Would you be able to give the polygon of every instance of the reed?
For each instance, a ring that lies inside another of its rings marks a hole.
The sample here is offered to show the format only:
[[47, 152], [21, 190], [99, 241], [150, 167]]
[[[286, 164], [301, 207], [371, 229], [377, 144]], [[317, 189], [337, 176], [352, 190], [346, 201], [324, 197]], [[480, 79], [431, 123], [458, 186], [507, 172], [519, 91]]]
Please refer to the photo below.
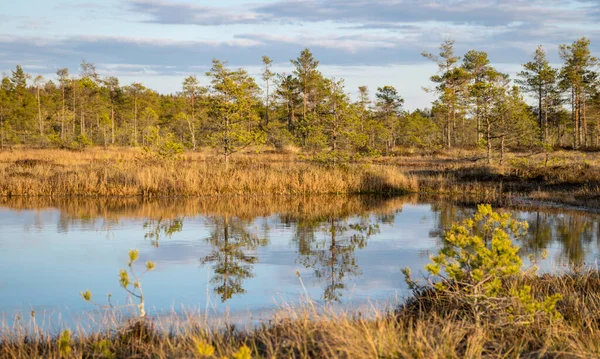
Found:
[[146, 156], [138, 150], [102, 150], [98, 149], [82, 152], [73, 152], [62, 150], [24, 150], [9, 152], [0, 152], [0, 196], [139, 196], [147, 198], [162, 196], [253, 195], [366, 194], [401, 194], [417, 191], [416, 180], [406, 176], [394, 167], [363, 164], [329, 167], [290, 159], [288, 154], [241, 155], [227, 166], [220, 162], [220, 158], [209, 153], [194, 153], [183, 156], [181, 160], [164, 160]]
[[257, 150], [236, 154], [227, 168], [218, 154], [209, 149], [184, 153], [178, 161], [163, 160], [144, 154], [140, 149], [124, 148], [96, 148], [80, 151], [23, 148], [0, 152], [0, 196], [105, 196], [134, 196], [149, 198], [164, 196], [251, 195], [283, 195], [346, 194], [399, 194], [416, 192], [447, 195], [467, 204], [486, 202], [504, 206], [526, 201], [549, 202], [600, 209], [600, 162], [594, 153], [557, 151], [549, 153], [511, 153], [506, 155], [503, 165], [488, 166], [483, 155], [479, 150], [455, 150], [430, 153], [399, 153], [394, 157], [366, 158], [340, 166], [324, 166], [311, 161], [309, 154], [290, 151]]
[[420, 192], [442, 194], [457, 197], [463, 202], [473, 204], [484, 202], [500, 205], [511, 205], [521, 202], [533, 202], [551, 204], [560, 204], [597, 209], [600, 208], [600, 161], [596, 152], [564, 151], [560, 150], [547, 153], [511, 153], [506, 155], [502, 165], [497, 161], [492, 165], [488, 165], [485, 159], [485, 154], [478, 150], [466, 150], [456, 149], [427, 153], [404, 154], [400, 156], [374, 159], [372, 163], [396, 166], [406, 174], [416, 179]]

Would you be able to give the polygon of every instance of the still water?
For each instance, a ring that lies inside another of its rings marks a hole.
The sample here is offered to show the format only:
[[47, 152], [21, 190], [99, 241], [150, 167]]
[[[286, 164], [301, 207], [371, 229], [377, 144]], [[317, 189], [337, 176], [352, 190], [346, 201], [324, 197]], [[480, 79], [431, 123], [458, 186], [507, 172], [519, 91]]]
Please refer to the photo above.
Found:
[[[113, 293], [113, 301], [123, 303], [126, 297], [118, 282], [118, 270], [126, 266], [129, 249], [140, 249], [140, 271], [146, 259], [156, 262], [156, 269], [142, 278], [147, 308], [151, 314], [207, 309], [212, 313], [228, 313], [232, 316], [255, 316], [286, 303], [294, 303], [307, 294], [314, 301], [346, 306], [395, 301], [409, 295], [400, 270], [408, 265], [417, 276], [440, 244], [440, 235], [452, 222], [469, 216], [474, 210], [438, 200], [434, 201], [412, 196], [400, 198], [342, 197], [298, 198], [276, 197], [176, 199], [148, 201], [133, 199], [0, 199], [0, 321], [34, 311], [51, 316], [75, 316], [93, 311], [95, 307], [81, 299], [79, 292], [89, 289], [97, 302], [105, 303], [106, 293]], [[569, 263], [594, 263], [599, 255], [600, 215], [545, 208], [513, 210], [518, 218], [529, 221], [529, 236], [521, 243], [523, 256], [548, 250], [550, 256], [540, 263], [543, 271], [563, 270]]]

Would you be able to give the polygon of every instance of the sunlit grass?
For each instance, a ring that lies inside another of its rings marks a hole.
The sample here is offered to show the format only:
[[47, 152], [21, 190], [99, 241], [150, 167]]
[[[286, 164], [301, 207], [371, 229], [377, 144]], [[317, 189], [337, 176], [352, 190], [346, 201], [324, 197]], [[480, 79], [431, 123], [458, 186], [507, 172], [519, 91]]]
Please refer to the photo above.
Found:
[[365, 158], [340, 166], [325, 166], [311, 162], [309, 154], [292, 151], [252, 151], [236, 154], [227, 168], [218, 154], [208, 148], [198, 152], [186, 152], [179, 161], [162, 160], [144, 155], [142, 150], [128, 148], [90, 149], [82, 151], [22, 149], [0, 152], [0, 196], [103, 196], [135, 196], [147, 198], [167, 196], [246, 195], [293, 195], [377, 193], [381, 194], [426, 193], [441, 194], [461, 198], [469, 195], [469, 204], [488, 202], [508, 206], [524, 198], [537, 201], [600, 207], [600, 162], [593, 153], [556, 151], [548, 154], [514, 153], [507, 154], [503, 165], [488, 166], [481, 151], [456, 149], [429, 153], [397, 150], [393, 157]]
[[362, 164], [329, 167], [290, 159], [288, 154], [239, 155], [226, 167], [219, 157], [209, 153], [191, 153], [176, 161], [158, 159], [144, 156], [139, 150], [92, 150], [81, 152], [74, 152], [62, 150], [30, 150], [24, 149], [11, 152], [0, 152], [0, 196], [140, 196], [148, 198], [162, 196], [245, 195], [289, 195], [370, 193], [387, 194], [399, 194], [417, 191], [416, 181], [394, 167]]

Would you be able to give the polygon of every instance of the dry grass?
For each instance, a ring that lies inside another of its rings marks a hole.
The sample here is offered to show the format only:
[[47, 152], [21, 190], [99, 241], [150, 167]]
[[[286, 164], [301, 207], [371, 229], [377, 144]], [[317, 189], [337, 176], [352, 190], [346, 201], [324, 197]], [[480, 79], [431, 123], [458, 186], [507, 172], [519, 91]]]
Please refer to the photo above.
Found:
[[361, 193], [398, 194], [417, 191], [416, 181], [392, 167], [371, 165], [354, 165], [330, 168], [294, 160], [285, 154], [239, 155], [227, 169], [214, 154], [206, 153], [192, 153], [177, 161], [161, 160], [145, 156], [138, 150], [102, 150], [98, 149], [82, 152], [73, 152], [62, 150], [34, 150], [24, 149], [10, 152], [0, 152], [0, 196], [140, 196], [148, 198], [162, 196], [245, 195], [274, 195], [345, 194]]
[[[556, 307], [565, 319], [552, 321], [539, 318], [532, 322], [508, 324], [495, 318], [506, 318], [509, 313], [491, 313], [479, 323], [451, 301], [440, 296], [422, 293], [410, 299], [406, 305], [395, 311], [368, 309], [361, 312], [344, 312], [327, 308], [316, 308], [310, 304], [300, 307], [283, 307], [270, 321], [260, 325], [240, 328], [224, 323], [208, 324], [201, 314], [180, 316], [174, 322], [159, 319], [147, 320], [143, 323], [131, 321], [117, 322], [110, 315], [107, 324], [117, 329], [89, 333], [80, 328], [68, 344], [71, 350], [69, 354], [60, 351], [56, 336], [42, 331], [29, 332], [22, 327], [6, 328], [0, 335], [0, 358], [7, 358], [203, 358], [231, 357], [244, 344], [251, 349], [253, 358], [595, 358], [600, 356], [600, 274], [597, 270], [581, 273], [520, 278], [518, 283], [506, 284], [532, 285], [534, 296], [541, 297], [560, 292], [564, 298]], [[212, 356], [203, 356], [198, 350], [198, 343], [211, 345], [215, 350]]]
[[555, 151], [548, 154], [540, 153], [507, 153], [503, 165], [496, 158], [493, 165], [488, 165], [484, 155], [481, 151], [455, 149], [448, 151], [439, 151], [435, 153], [418, 153], [396, 157], [375, 159], [372, 163], [394, 165], [410, 176], [416, 178], [420, 192], [442, 194], [455, 197], [468, 204], [486, 202], [501, 205], [510, 205], [524, 200], [529, 201], [550, 202], [597, 209], [600, 208], [600, 156], [594, 152], [564, 151]]
[[549, 154], [511, 153], [506, 155], [504, 165], [487, 165], [484, 154], [476, 150], [456, 150], [427, 153], [399, 151], [397, 156], [363, 160], [346, 166], [326, 167], [298, 159], [302, 157], [296, 149], [241, 153], [233, 157], [230, 168], [226, 169], [221, 157], [209, 150], [185, 154], [181, 161], [165, 161], [148, 158], [139, 149], [94, 149], [82, 151], [19, 149], [0, 153], [0, 196], [139, 196], [147, 198], [162, 196], [247, 195], [296, 195], [364, 193], [397, 194], [413, 192], [443, 194], [467, 204], [486, 202], [498, 205], [511, 205], [523, 200], [559, 203], [600, 209], [600, 157], [594, 153], [567, 151], [557, 151]]

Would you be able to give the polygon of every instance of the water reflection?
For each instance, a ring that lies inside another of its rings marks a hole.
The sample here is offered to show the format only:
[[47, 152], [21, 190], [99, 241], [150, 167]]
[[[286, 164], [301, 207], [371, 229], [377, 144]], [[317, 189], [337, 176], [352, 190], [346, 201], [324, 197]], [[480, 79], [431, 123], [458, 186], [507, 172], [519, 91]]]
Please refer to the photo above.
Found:
[[[519, 244], [521, 248], [521, 254], [525, 256], [531, 254], [537, 257], [543, 252], [557, 245], [559, 249], [554, 259], [557, 263], [568, 265], [581, 265], [586, 264], [586, 256], [595, 252], [600, 244], [600, 215], [580, 211], [568, 211], [555, 208], [524, 208], [520, 210], [509, 210], [515, 217], [528, 222], [529, 226], [527, 235]], [[431, 206], [437, 217], [437, 226], [430, 233], [430, 237], [441, 238], [444, 232], [449, 229], [452, 223], [456, 221], [461, 221], [469, 217], [474, 213], [474, 209], [459, 207], [450, 203], [436, 203]]]
[[[360, 275], [361, 271], [354, 254], [355, 250], [365, 248], [368, 238], [379, 231], [379, 225], [370, 223], [369, 217], [363, 217], [356, 223], [348, 223], [349, 219], [331, 218], [327, 221], [318, 223], [310, 222], [310, 226], [305, 226], [298, 225], [303, 229], [295, 240], [299, 244], [299, 255], [298, 262], [314, 271], [315, 278], [325, 284], [322, 298], [326, 301], [339, 301], [342, 296], [342, 291], [346, 288], [344, 280], [347, 276]], [[322, 230], [325, 235], [317, 239], [314, 233], [318, 230]], [[312, 232], [308, 237], [306, 232]], [[310, 241], [305, 240], [310, 237]]]
[[171, 238], [174, 233], [181, 232], [183, 228], [183, 218], [170, 218], [166, 219], [162, 218], [157, 219], [159, 220], [149, 220], [145, 221], [143, 225], [144, 232], [144, 237], [150, 241], [154, 247], [159, 247], [159, 243], [161, 238]]
[[[417, 273], [428, 259], [421, 253], [432, 253], [443, 244], [440, 238], [451, 225], [472, 215], [475, 209], [441, 201], [420, 202], [417, 196], [393, 198], [331, 196], [303, 198], [302, 197], [226, 197], [218, 198], [142, 200], [131, 198], [91, 199], [0, 198], [0, 289], [9, 293], [0, 300], [0, 311], [25, 305], [38, 296], [47, 299], [53, 296], [39, 296], [35, 289], [43, 287], [52, 292], [59, 304], [79, 303], [77, 293], [90, 285], [90, 280], [102, 291], [111, 292], [114, 278], [110, 276], [122, 261], [117, 256], [130, 248], [140, 248], [142, 259], [157, 260], [157, 271], [149, 279], [148, 298], [157, 298], [156, 307], [170, 307], [174, 302], [199, 303], [205, 285], [223, 302], [233, 306], [267, 306], [272, 297], [284, 294], [297, 297], [301, 290], [295, 273], [300, 271], [303, 279], [307, 276], [307, 290], [314, 299], [343, 303], [350, 295], [377, 296], [404, 290], [399, 269], [410, 265]], [[600, 246], [600, 215], [555, 209], [524, 208], [512, 211], [517, 217], [529, 222], [528, 234], [520, 244], [522, 256], [549, 250], [552, 262], [546, 269], [557, 263], [589, 263], [597, 258]], [[9, 275], [18, 266], [25, 269], [22, 277], [14, 278]], [[98, 282], [106, 280], [103, 288]]]
[[213, 275], [210, 281], [214, 288], [214, 292], [219, 295], [222, 302], [231, 299], [233, 295], [247, 293], [242, 284], [246, 278], [254, 277], [252, 268], [259, 260], [255, 252], [257, 248], [268, 244], [268, 239], [252, 233], [248, 230], [248, 223], [238, 218], [229, 216], [217, 217], [208, 218], [212, 233], [206, 240], [212, 247], [212, 252], [201, 260], [202, 264], [211, 264]]

